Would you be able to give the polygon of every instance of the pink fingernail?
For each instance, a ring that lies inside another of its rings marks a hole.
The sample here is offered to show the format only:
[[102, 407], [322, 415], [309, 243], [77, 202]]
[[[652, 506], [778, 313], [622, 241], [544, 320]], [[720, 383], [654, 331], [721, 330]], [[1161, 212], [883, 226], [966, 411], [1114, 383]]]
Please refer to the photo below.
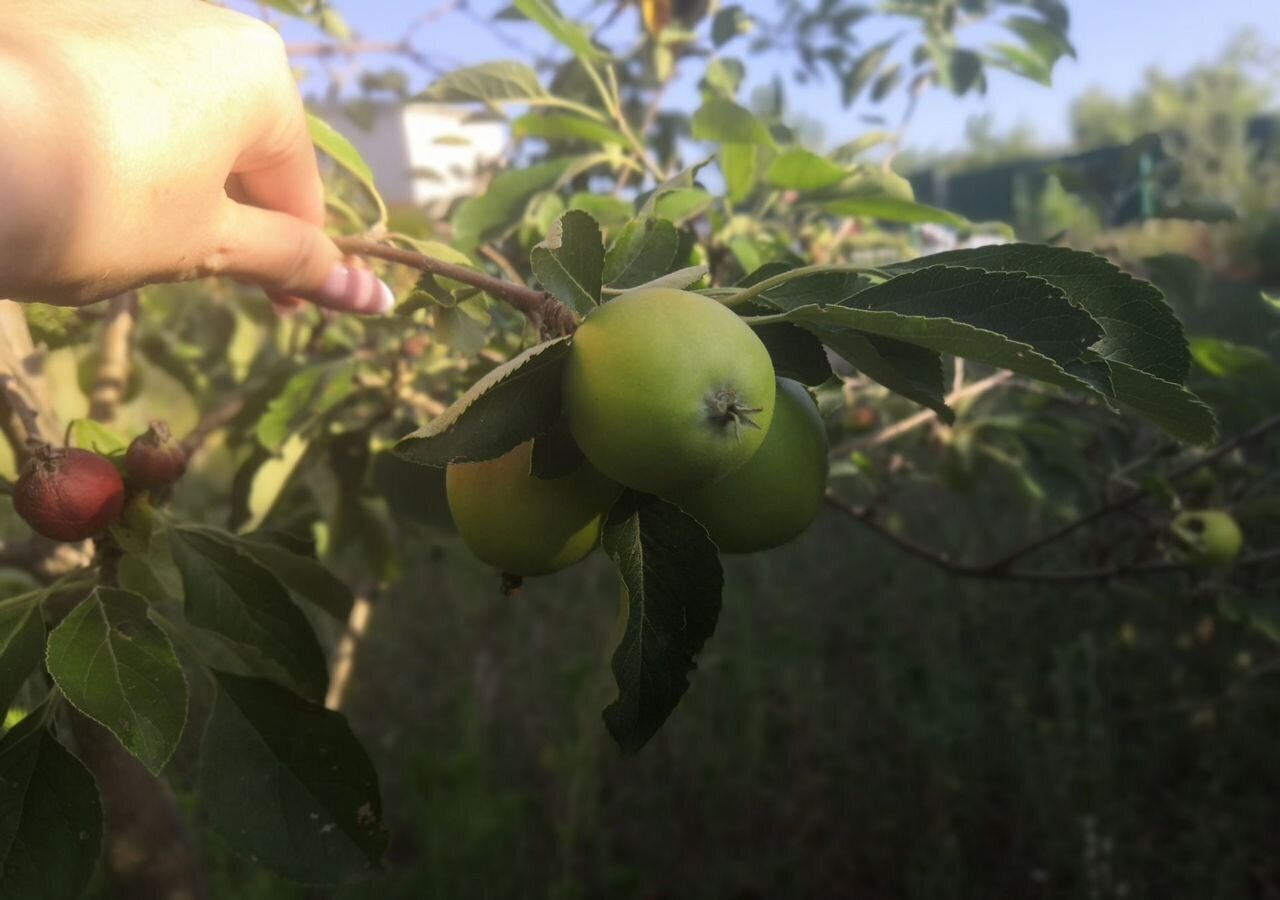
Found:
[[315, 296], [317, 302], [332, 309], [366, 315], [380, 315], [389, 312], [395, 304], [394, 296], [390, 288], [369, 270], [354, 268], [341, 264], [336, 264]]

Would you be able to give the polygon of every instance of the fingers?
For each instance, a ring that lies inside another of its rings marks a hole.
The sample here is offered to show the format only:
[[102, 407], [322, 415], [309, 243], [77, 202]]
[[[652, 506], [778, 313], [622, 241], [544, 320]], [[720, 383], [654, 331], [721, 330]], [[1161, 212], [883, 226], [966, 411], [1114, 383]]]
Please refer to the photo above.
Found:
[[298, 123], [282, 137], [274, 138], [278, 146], [264, 146], [249, 148], [237, 163], [233, 176], [243, 200], [255, 206], [290, 214], [313, 225], [322, 226], [325, 220], [325, 208], [323, 188], [318, 169], [315, 150], [305, 125], [299, 99], [298, 108], [290, 111], [290, 116]]
[[319, 227], [287, 213], [228, 202], [224, 205], [221, 248], [215, 272], [260, 284], [269, 294], [304, 298], [324, 307], [344, 312], [368, 315], [385, 314], [395, 303], [390, 288], [369, 270], [347, 265], [338, 249]]

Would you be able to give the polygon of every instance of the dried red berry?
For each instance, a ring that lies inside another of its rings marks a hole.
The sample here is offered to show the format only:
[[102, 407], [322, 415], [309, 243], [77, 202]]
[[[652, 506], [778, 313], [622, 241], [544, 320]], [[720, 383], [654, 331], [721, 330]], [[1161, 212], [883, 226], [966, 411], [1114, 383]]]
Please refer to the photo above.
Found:
[[36, 533], [56, 541], [78, 542], [99, 534], [115, 521], [122, 511], [125, 497], [125, 485], [115, 466], [100, 455], [82, 449], [62, 449], [45, 446], [40, 448], [24, 467], [16, 484], [13, 497], [15, 510]]
[[151, 490], [166, 487], [175, 483], [186, 473], [187, 455], [179, 443], [174, 440], [167, 425], [158, 421], [152, 422], [148, 431], [134, 439], [126, 452], [125, 469], [130, 483], [139, 488]]

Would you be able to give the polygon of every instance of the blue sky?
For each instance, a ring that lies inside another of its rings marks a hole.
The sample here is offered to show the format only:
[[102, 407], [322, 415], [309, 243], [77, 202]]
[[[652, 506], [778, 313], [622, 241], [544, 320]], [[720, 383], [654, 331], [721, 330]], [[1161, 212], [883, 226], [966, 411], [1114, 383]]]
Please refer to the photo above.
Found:
[[[934, 91], [922, 100], [905, 145], [918, 150], [944, 150], [962, 145], [967, 117], [988, 111], [1004, 129], [1023, 121], [1031, 123], [1044, 143], [1065, 143], [1070, 102], [1088, 88], [1099, 84], [1116, 93], [1127, 93], [1140, 85], [1145, 70], [1154, 65], [1175, 73], [1215, 57], [1234, 33], [1249, 28], [1280, 44], [1280, 0], [1067, 0], [1072, 16], [1071, 36], [1078, 50], [1078, 60], [1064, 59], [1056, 69], [1051, 89], [994, 72], [987, 97], [960, 100]], [[531, 51], [544, 52], [550, 44], [532, 24], [507, 25], [496, 31], [485, 20], [452, 13], [423, 28], [414, 43], [441, 66], [450, 67], [500, 59], [527, 58]], [[368, 39], [396, 39], [412, 20], [442, 5], [442, 0], [331, 0], [357, 33]], [[829, 84], [793, 94], [794, 105], [824, 123], [829, 144], [850, 138], [869, 127], [860, 119], [862, 113], [886, 112], [896, 121], [896, 109], [861, 105], [848, 112], [840, 107], [835, 86]], [[749, 61], [749, 78], [764, 82], [780, 61], [767, 56]], [[863, 30], [868, 42], [901, 26], [884, 21]], [[691, 105], [696, 101], [690, 85], [673, 92], [675, 102]], [[742, 7], [764, 11], [773, 6], [771, 0], [744, 0]], [[304, 29], [287, 25], [286, 36], [293, 40], [314, 37]], [[475, 8], [496, 10], [507, 4], [500, 1], [472, 0]], [[562, 8], [570, 10], [590, 5], [582, 0], [562, 0]], [[415, 74], [415, 84], [426, 83], [426, 75]]]

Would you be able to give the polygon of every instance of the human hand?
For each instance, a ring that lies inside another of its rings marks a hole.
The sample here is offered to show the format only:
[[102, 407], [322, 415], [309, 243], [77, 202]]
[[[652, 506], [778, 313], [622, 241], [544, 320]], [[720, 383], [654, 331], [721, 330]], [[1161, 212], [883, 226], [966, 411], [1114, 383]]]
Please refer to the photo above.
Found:
[[386, 312], [394, 302], [390, 290], [368, 270], [345, 265], [339, 250], [323, 232], [324, 198], [302, 104], [279, 34], [256, 19], [197, 0], [8, 0], [0, 5], [0, 249], [0, 296], [70, 305], [88, 304], [146, 283], [225, 275], [262, 286], [278, 301], [297, 296], [335, 310], [369, 314]]

